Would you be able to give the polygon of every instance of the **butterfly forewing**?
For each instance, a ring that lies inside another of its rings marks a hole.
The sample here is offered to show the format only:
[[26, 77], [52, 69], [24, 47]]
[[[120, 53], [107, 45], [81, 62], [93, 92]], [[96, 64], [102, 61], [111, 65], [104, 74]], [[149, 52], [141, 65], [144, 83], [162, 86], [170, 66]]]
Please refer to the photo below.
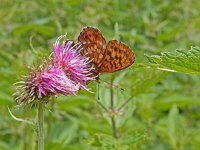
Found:
[[109, 72], [109, 73], [118, 71], [126, 68], [134, 63], [135, 57], [135, 56], [131, 49], [127, 46], [119, 41], [115, 40], [110, 40], [106, 47], [106, 52], [104, 56], [104, 58], [99, 69], [99, 72]]
[[82, 43], [84, 48], [83, 54], [84, 53], [88, 53], [89, 57], [92, 58], [94, 63], [98, 66], [102, 60], [105, 53], [106, 43], [105, 39], [104, 38], [98, 29], [90, 27], [87, 27], [83, 29], [83, 30], [80, 34], [78, 38], [78, 41]]

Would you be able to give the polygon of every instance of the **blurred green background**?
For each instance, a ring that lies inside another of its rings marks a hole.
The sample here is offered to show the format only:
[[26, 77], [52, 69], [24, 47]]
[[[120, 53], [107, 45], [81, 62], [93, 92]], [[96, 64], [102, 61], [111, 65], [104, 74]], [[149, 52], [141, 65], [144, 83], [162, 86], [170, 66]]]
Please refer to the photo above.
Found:
[[[163, 51], [173, 51], [178, 48], [185, 49], [190, 49], [190, 46], [200, 46], [200, 0], [147, 0], [143, 1], [139, 0], [84, 0], [36, 0], [32, 1], [24, 0], [0, 0], [0, 116], [0, 150], [33, 150], [37, 148], [35, 127], [26, 124], [15, 120], [11, 117], [8, 111], [7, 106], [11, 109], [12, 113], [17, 117], [30, 120], [35, 120], [36, 114], [35, 108], [18, 109], [14, 107], [16, 104], [12, 95], [14, 91], [14, 83], [19, 80], [21, 75], [27, 73], [27, 66], [32, 66], [44, 57], [48, 57], [51, 52], [51, 48], [57, 37], [67, 32], [68, 38], [76, 40], [83, 27], [88, 26], [98, 27], [101, 30], [107, 41], [114, 38], [119, 39], [131, 47], [136, 55], [136, 60], [134, 65], [128, 69], [112, 74], [107, 74], [101, 75], [102, 80], [107, 81], [112, 77], [116, 78], [113, 83], [126, 90], [122, 92], [119, 88], [114, 88], [115, 107], [119, 106], [130, 97], [134, 97], [123, 110], [123, 114], [117, 117], [117, 131], [121, 138], [117, 139], [112, 138], [112, 127], [108, 116], [95, 101], [96, 97], [96, 83], [91, 83], [89, 86], [94, 93], [89, 93], [81, 90], [77, 96], [69, 97], [60, 96], [53, 102], [47, 106], [45, 114], [45, 149], [52, 150], [58, 149], [77, 150], [115, 149], [124, 150], [128, 149], [155, 150], [196, 150], [200, 149], [200, 95], [199, 76], [186, 75], [178, 73], [168, 73], [152, 69], [135, 67], [139, 64], [148, 64], [148, 61], [144, 54], [158, 54]], [[100, 89], [100, 100], [105, 106], [109, 107], [109, 85], [101, 80]]]

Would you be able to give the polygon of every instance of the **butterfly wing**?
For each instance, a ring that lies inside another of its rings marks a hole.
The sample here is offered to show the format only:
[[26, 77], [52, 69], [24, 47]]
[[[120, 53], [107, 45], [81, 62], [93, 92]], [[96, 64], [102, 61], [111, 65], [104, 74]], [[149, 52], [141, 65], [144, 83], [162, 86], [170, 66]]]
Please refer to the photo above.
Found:
[[92, 61], [96, 66], [97, 69], [102, 60], [105, 53], [106, 43], [106, 42], [100, 31], [98, 29], [90, 27], [87, 27], [83, 29], [83, 30], [80, 34], [77, 40], [83, 44], [84, 51], [83, 49], [83, 54], [88, 54], [91, 60], [92, 59], [94, 60]]
[[99, 70], [100, 73], [106, 72], [110, 73], [118, 71], [126, 68], [133, 64], [135, 59], [135, 55], [132, 51], [128, 46], [124, 44], [119, 41], [115, 40], [110, 40], [106, 47], [106, 54], [105, 52], [104, 58], [100, 67]]

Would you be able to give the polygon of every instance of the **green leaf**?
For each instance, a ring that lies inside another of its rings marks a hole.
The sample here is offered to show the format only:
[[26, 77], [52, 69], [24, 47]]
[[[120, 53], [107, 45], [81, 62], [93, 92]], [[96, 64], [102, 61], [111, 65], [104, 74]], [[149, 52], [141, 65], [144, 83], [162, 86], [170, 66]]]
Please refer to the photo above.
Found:
[[32, 24], [25, 24], [27, 25], [22, 25], [18, 27], [13, 30], [13, 34], [16, 35], [14, 36], [24, 34], [28, 32], [33, 30], [37, 32], [46, 36], [52, 36], [56, 33], [55, 32], [54, 28], [46, 25]]
[[142, 145], [147, 139], [147, 133], [144, 131], [139, 131], [141, 130], [135, 131], [130, 131], [132, 130], [128, 131], [128, 132], [118, 139], [113, 138], [111, 135], [101, 134], [96, 134], [92, 137], [88, 139], [88, 144], [89, 144], [95, 147], [99, 147], [106, 150], [107, 149], [114, 150], [118, 150], [122, 149], [127, 150], [132, 149], [136, 149], [142, 146]]
[[177, 145], [178, 141], [178, 136], [180, 135], [179, 131], [180, 127], [179, 124], [180, 126], [179, 115], [179, 111], [177, 107], [176, 106], [175, 104], [171, 109], [169, 114], [168, 127], [168, 135], [172, 146], [176, 149], [178, 144]]
[[[121, 87], [126, 87], [123, 89], [128, 90], [130, 90], [132, 96], [135, 96], [139, 94], [143, 93], [147, 91], [153, 86], [160, 81], [169, 74], [166, 72], [161, 71], [153, 68], [147, 68], [144, 66], [137, 67], [139, 68], [134, 68], [126, 74], [125, 78], [124, 78], [122, 83], [119, 85], [124, 85]], [[127, 83], [131, 83], [130, 85]]]
[[174, 95], [164, 98], [162, 97], [161, 99], [157, 99], [154, 103], [154, 108], [155, 106], [156, 110], [169, 110], [173, 105], [177, 105], [176, 106], [183, 109], [191, 106], [199, 106], [200, 104], [200, 103], [199, 99], [190, 97], [188, 97], [180, 95]]
[[191, 50], [177, 50], [173, 52], [165, 52], [160, 54], [162, 55], [157, 55], [147, 56], [147, 57], [151, 63], [157, 64], [157, 69], [174, 72], [180, 72], [188, 74], [193, 74], [200, 75], [200, 48], [198, 47], [192, 47]]
[[161, 34], [156, 37], [157, 40], [168, 40], [175, 37], [177, 35], [183, 32], [184, 32], [185, 28], [186, 28], [185, 25], [181, 24], [175, 27], [170, 28], [170, 30], [165, 32], [166, 33]]
[[54, 123], [52, 126], [52, 130], [50, 131], [51, 135], [51, 141], [54, 143], [62, 143], [63, 146], [65, 146], [71, 142], [76, 136], [78, 134], [73, 134], [77, 132], [78, 128], [78, 126], [76, 122], [68, 121], [61, 121], [57, 123]]

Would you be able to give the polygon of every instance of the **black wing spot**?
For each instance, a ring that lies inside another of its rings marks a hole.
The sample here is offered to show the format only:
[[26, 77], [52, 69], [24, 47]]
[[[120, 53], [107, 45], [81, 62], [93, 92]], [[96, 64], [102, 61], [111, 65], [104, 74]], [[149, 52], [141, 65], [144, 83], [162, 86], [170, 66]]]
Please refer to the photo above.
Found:
[[114, 48], [111, 44], [110, 48], [113, 49]]
[[114, 60], [113, 64], [116, 69], [117, 67], [117, 65], [115, 61]]
[[107, 50], [106, 52], [110, 57], [111, 53], [111, 52]]
[[120, 56], [119, 61], [119, 63], [122, 68], [122, 61], [121, 63], [122, 60]]
[[113, 65], [114, 64], [110, 63], [111, 67], [110, 66], [111, 70], [113, 67]]

